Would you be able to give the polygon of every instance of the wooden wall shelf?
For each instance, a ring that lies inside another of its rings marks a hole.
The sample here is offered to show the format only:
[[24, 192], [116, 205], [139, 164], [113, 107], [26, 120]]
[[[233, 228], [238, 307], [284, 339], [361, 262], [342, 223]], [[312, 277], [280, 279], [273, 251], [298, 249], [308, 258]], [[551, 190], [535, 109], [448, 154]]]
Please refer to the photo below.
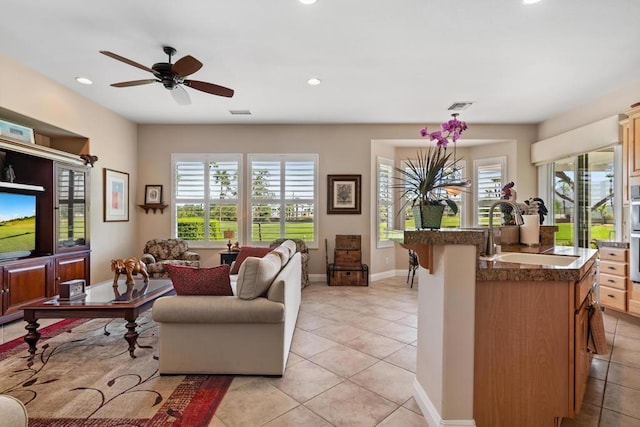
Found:
[[142, 204], [138, 206], [145, 210], [145, 213], [148, 214], [149, 210], [153, 210], [154, 215], [155, 214], [157, 209], [159, 209], [162, 215], [164, 209], [169, 206], [165, 204]]

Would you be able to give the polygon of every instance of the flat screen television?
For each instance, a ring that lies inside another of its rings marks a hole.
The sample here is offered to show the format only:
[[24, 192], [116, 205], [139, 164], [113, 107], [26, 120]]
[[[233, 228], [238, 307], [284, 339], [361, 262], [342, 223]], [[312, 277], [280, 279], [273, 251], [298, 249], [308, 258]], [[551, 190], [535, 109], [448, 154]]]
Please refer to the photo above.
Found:
[[33, 254], [36, 248], [36, 194], [23, 194], [0, 191], [0, 260], [5, 259], [11, 259], [27, 257]]

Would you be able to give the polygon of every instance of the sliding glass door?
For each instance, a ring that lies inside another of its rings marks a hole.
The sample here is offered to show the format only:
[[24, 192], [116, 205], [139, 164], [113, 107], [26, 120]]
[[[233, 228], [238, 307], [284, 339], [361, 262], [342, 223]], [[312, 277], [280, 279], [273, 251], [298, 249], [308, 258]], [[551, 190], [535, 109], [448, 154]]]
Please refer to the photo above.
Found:
[[558, 227], [556, 238], [556, 245], [586, 247], [595, 248], [595, 241], [615, 238], [616, 223], [619, 219], [620, 200], [615, 196], [616, 180], [616, 174], [621, 172], [615, 168], [615, 149], [611, 147], [606, 149], [586, 153], [573, 157], [557, 161], [553, 165], [553, 206], [554, 222]]

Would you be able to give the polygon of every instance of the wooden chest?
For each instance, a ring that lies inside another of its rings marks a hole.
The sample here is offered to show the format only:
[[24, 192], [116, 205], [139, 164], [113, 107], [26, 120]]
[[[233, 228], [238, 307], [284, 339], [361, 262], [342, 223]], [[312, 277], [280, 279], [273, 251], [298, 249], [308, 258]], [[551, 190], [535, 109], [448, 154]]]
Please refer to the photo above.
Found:
[[335, 248], [336, 250], [341, 249], [354, 249], [361, 250], [361, 235], [336, 235], [336, 241]]
[[334, 264], [340, 266], [354, 265], [359, 266], [362, 260], [361, 254], [361, 250], [340, 249], [336, 249], [334, 253]]
[[330, 281], [329, 286], [367, 286], [366, 280], [364, 276], [363, 271], [359, 270], [353, 270], [351, 271], [335, 271], [330, 274], [329, 281]]

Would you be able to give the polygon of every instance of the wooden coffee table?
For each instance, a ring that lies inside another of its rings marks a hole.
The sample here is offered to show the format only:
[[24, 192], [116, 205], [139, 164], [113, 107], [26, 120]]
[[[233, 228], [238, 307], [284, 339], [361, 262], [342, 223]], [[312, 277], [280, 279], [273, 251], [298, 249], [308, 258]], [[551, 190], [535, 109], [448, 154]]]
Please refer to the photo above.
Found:
[[126, 325], [127, 331], [124, 337], [129, 345], [129, 355], [135, 359], [134, 351], [137, 344], [138, 334], [136, 330], [137, 325], [136, 320], [141, 313], [151, 308], [155, 300], [162, 296], [173, 293], [173, 283], [168, 279], [151, 279], [146, 285], [142, 279], [136, 280], [134, 286], [127, 286], [124, 279], [118, 282], [118, 286], [114, 289], [112, 280], [93, 285], [86, 290], [86, 296], [79, 299], [68, 301], [61, 301], [56, 298], [37, 304], [24, 307], [24, 319], [27, 323], [25, 328], [28, 332], [24, 338], [29, 347], [30, 358], [33, 358], [37, 349], [36, 345], [41, 335], [37, 330], [39, 325], [36, 320], [46, 318], [123, 318], [128, 321]]

